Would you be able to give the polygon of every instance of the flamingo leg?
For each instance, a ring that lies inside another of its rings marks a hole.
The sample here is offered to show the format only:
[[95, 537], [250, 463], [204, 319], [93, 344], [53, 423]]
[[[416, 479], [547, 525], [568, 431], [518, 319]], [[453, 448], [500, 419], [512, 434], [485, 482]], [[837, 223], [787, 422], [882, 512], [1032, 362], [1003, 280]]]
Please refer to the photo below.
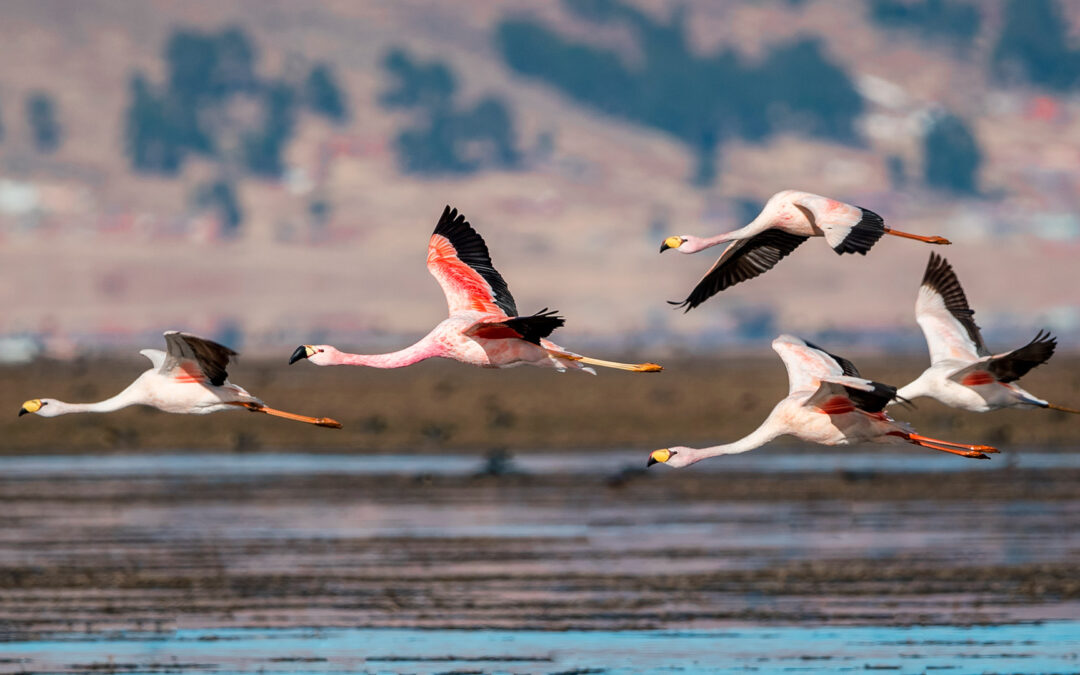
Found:
[[252, 403], [242, 402], [231, 402], [232, 405], [237, 405], [245, 408], [252, 412], [258, 412], [286, 419], [303, 422], [323, 427], [340, 429], [342, 427], [341, 423], [329, 418], [322, 417], [318, 418], [291, 413]]
[[963, 444], [950, 442], [923, 436], [918, 434], [910, 433], [901, 436], [907, 441], [919, 446], [977, 459], [990, 459], [985, 453], [999, 453], [997, 449], [991, 446]]
[[926, 236], [913, 234], [900, 231], [885, 227], [884, 230], [886, 234], [921, 241], [926, 243], [946, 245], [951, 244], [951, 241], [945, 238], [938, 236]]
[[1073, 409], [1048, 403], [1046, 406], [1049, 410], [1050, 409], [1076, 414], [1080, 414], [1080, 410]]
[[624, 370], [635, 372], [658, 372], [663, 370], [663, 367], [654, 363], [632, 364], [602, 360], [548, 349], [548, 353], [558, 358], [598, 366]]
[[959, 443], [932, 438], [913, 433], [908, 435], [908, 440], [924, 441], [939, 445], [991, 453], [999, 453], [999, 450], [991, 446]]

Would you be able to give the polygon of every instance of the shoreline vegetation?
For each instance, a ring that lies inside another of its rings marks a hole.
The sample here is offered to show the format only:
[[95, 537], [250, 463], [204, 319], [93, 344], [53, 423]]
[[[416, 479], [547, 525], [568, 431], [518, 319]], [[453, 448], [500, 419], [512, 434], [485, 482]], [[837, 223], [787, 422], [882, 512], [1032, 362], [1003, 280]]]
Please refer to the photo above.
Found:
[[[604, 373], [596, 377], [575, 373], [560, 374], [529, 368], [486, 370], [433, 360], [402, 370], [388, 371], [366, 368], [315, 368], [302, 363], [289, 368], [276, 361], [245, 359], [232, 366], [229, 379], [260, 395], [269, 405], [295, 413], [332, 417], [344, 423], [343, 430], [326, 430], [239, 412], [196, 416], [167, 414], [140, 406], [105, 415], [84, 414], [48, 419], [15, 416], [22, 401], [39, 397], [88, 402], [112, 396], [132, 381], [146, 365], [142, 359], [51, 361], [0, 367], [0, 404], [10, 407], [10, 416], [0, 411], [0, 454], [129, 452], [186, 449], [211, 449], [235, 452], [284, 450], [312, 452], [425, 453], [504, 450], [510, 452], [627, 448], [652, 449], [676, 444], [705, 446], [732, 441], [755, 429], [787, 391], [786, 374], [778, 359], [771, 357], [661, 359], [667, 371], [657, 374]], [[1071, 447], [1080, 444], [1080, 416], [1048, 410], [1006, 410], [980, 414], [950, 409], [930, 399], [918, 399], [913, 407], [891, 407], [892, 416], [911, 423], [920, 433], [950, 440], [990, 444], [1002, 449]], [[1080, 407], [1080, 355], [1060, 355], [1023, 379], [1022, 385], [1045, 400], [1071, 407]], [[899, 386], [915, 378], [927, 364], [923, 355], [892, 358], [862, 357], [855, 360], [866, 377]], [[776, 444], [799, 445], [794, 439], [781, 439]]]

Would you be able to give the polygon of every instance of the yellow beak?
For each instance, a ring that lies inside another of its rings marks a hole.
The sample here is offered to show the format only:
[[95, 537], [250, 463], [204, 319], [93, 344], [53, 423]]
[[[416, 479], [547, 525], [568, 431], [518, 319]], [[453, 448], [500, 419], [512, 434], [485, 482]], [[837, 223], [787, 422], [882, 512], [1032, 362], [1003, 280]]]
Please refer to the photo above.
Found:
[[668, 249], [677, 249], [682, 245], [683, 241], [681, 237], [677, 236], [671, 236], [664, 240], [660, 248], [661, 253]]
[[32, 399], [34, 400], [29, 400], [23, 403], [18, 415], [21, 416], [25, 414], [38, 412], [42, 405], [40, 399]]
[[671, 455], [670, 449], [662, 449], [656, 450], [651, 453], [647, 462], [647, 467], [657, 463], [665, 463], [670, 459]]

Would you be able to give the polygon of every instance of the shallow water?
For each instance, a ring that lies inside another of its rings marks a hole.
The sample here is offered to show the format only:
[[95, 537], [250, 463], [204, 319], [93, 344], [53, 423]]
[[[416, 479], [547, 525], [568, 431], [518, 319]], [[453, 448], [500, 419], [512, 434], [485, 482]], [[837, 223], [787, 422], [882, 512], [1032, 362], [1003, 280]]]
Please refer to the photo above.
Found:
[[33, 643], [0, 644], [0, 672], [44, 671], [62, 673], [86, 671], [156, 673], [448, 673], [647, 673], [796, 672], [801, 673], [882, 671], [896, 673], [956, 672], [1063, 673], [1080, 670], [1080, 622], [1048, 622], [1044, 623], [989, 626], [843, 627], [742, 626], [721, 630], [661, 631], [493, 631], [370, 629], [208, 630], [180, 630], [167, 634], [126, 633], [109, 636], [60, 634]]
[[[66, 476], [128, 478], [151, 476], [205, 476], [250, 477], [315, 474], [366, 475], [405, 475], [468, 476], [485, 469], [486, 459], [471, 454], [378, 455], [275, 453], [230, 454], [177, 452], [146, 455], [65, 455], [0, 457], [0, 475], [12, 477], [31, 476]], [[824, 473], [840, 471], [890, 473], [992, 471], [1017, 468], [1039, 470], [1080, 468], [1080, 453], [1011, 450], [995, 456], [989, 461], [974, 461], [938, 452], [914, 450], [900, 453], [870, 446], [861, 450], [842, 452], [816, 451], [808, 452], [768, 449], [703, 462], [688, 470], [697, 472]], [[644, 468], [649, 453], [636, 451], [529, 453], [514, 456], [507, 465], [509, 469], [537, 475], [568, 474], [608, 475], [630, 468]], [[653, 471], [672, 470], [665, 467], [653, 467]]]

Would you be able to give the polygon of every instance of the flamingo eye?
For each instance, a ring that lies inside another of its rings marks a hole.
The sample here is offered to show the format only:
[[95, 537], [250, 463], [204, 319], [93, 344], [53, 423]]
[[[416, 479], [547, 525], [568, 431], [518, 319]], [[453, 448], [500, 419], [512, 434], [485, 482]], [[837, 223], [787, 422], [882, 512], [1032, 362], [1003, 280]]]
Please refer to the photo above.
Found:
[[324, 349], [318, 349], [317, 352], [319, 353], [323, 353], [324, 351]]

